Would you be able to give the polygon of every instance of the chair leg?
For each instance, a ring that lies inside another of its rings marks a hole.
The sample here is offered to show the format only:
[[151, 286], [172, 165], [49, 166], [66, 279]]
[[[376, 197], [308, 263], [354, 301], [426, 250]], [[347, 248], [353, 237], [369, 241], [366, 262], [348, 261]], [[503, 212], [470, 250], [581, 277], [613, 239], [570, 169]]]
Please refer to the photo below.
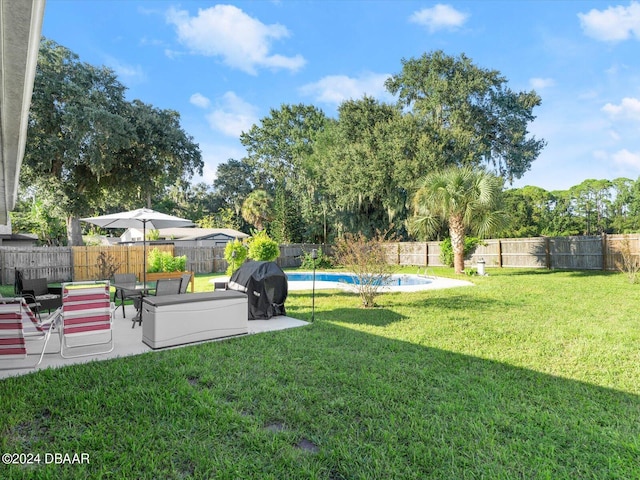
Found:
[[[61, 328], [60, 338], [61, 348], [60, 353], [62, 357], [66, 359], [106, 354], [111, 352], [115, 349], [115, 344], [112, 330], [109, 331], [110, 337], [108, 341], [102, 342], [73, 345], [71, 345], [67, 342]], [[70, 355], [69, 352], [74, 350], [74, 349], [91, 347], [98, 345], [108, 345], [111, 347], [107, 350], [97, 351], [74, 355]], [[66, 350], [67, 354], [64, 354]]]
[[41, 353], [38, 361], [35, 365], [34, 368], [39, 365], [42, 361], [46, 350], [47, 345], [51, 335], [53, 328], [54, 330], [54, 325], [50, 325], [48, 330], [45, 335], [43, 342], [42, 352]]
[[142, 320], [142, 308], [140, 305], [140, 308], [132, 319], [132, 328], [136, 328], [135, 327], [136, 322], [138, 322], [139, 326], [141, 326]]
[[[125, 307], [125, 302], [124, 291], [120, 291], [120, 295], [121, 303], [123, 314], [123, 318], [126, 318]], [[116, 297], [117, 295], [118, 291], [117, 293], [116, 291]]]

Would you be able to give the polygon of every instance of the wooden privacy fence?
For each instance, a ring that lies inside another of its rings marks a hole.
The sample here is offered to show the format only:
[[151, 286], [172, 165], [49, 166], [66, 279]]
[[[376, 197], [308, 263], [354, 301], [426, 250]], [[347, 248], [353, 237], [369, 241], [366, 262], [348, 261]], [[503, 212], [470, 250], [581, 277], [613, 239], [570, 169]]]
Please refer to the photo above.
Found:
[[[465, 261], [466, 266], [474, 266], [480, 259], [484, 260], [487, 267], [532, 268], [589, 270], [618, 270], [622, 260], [622, 251], [627, 241], [631, 255], [640, 256], [640, 234], [622, 235], [577, 236], [563, 237], [542, 237], [507, 239], [489, 239], [483, 241], [484, 245], [478, 246], [472, 256]], [[439, 242], [403, 242], [387, 245], [387, 253], [389, 261], [398, 265], [435, 266], [443, 266], [440, 256], [441, 251]]]
[[[175, 256], [187, 255], [187, 270], [194, 271], [200, 273], [225, 272], [229, 264], [224, 257], [224, 247], [175, 246]], [[323, 248], [322, 245], [314, 244], [285, 244], [280, 246], [280, 255], [276, 262], [281, 268], [299, 267], [304, 253], [310, 253], [312, 249]]]
[[[143, 279], [144, 257], [144, 250], [142, 245], [116, 245], [108, 246], [72, 247], [73, 255], [73, 281], [95, 280], [104, 278], [98, 266], [98, 257], [103, 253], [110, 263], [118, 267], [114, 273], [135, 273], [139, 279]], [[155, 245], [151, 247], [147, 246], [147, 256], [152, 248], [157, 248], [162, 251], [167, 251], [174, 254], [174, 245]]]
[[[640, 254], [640, 234], [619, 235], [520, 238], [516, 239], [490, 239], [485, 241], [466, 262], [467, 266], [474, 267], [478, 260], [483, 259], [487, 267], [537, 268], [591, 270], [617, 270], [622, 260], [622, 252], [626, 244], [630, 253], [638, 258]], [[103, 252], [114, 264], [118, 265], [117, 273], [136, 273], [142, 279], [143, 263], [143, 247], [138, 245], [117, 245], [94, 247], [0, 247], [0, 264], [1, 280], [3, 284], [13, 284], [15, 268], [22, 271], [25, 278], [38, 278], [45, 277], [51, 282], [92, 280], [102, 278], [97, 264], [98, 256]], [[388, 262], [398, 265], [422, 267], [442, 266], [440, 242], [392, 242], [386, 245]], [[152, 247], [171, 252], [176, 256], [187, 255], [186, 270], [198, 273], [217, 273], [226, 271], [227, 263], [224, 257], [224, 247], [186, 247], [163, 244], [147, 246], [147, 253]], [[300, 267], [304, 254], [321, 247], [324, 252], [331, 253], [331, 246], [312, 244], [280, 245], [281, 256], [276, 261], [283, 268]]]
[[25, 279], [41, 278], [46, 277], [49, 281], [54, 282], [69, 281], [72, 277], [72, 252], [70, 247], [0, 247], [0, 258], [1, 280], [2, 284], [13, 284], [15, 276], [15, 268], [22, 272]]
[[185, 255], [187, 258], [186, 270], [201, 273], [221, 272], [225, 271], [227, 267], [227, 263], [224, 259], [224, 247], [203, 247], [191, 246], [187, 247], [179, 246], [175, 246], [174, 255], [181, 256]]

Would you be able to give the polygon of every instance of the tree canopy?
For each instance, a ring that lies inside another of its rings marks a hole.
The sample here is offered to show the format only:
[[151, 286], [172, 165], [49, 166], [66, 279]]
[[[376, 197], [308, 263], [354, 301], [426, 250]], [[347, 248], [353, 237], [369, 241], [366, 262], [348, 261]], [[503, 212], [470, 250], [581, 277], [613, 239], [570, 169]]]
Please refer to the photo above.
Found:
[[528, 170], [544, 146], [544, 141], [528, 136], [527, 125], [534, 120], [533, 108], [541, 104], [541, 99], [534, 91], [516, 93], [507, 87], [507, 80], [497, 71], [477, 67], [464, 53], [457, 57], [448, 56], [442, 50], [422, 55], [419, 59], [402, 60], [402, 72], [387, 79], [385, 84], [390, 92], [398, 95], [398, 105], [411, 111], [421, 121], [421, 126], [428, 134], [431, 142], [423, 147], [433, 149], [434, 155], [442, 157], [446, 165], [475, 166], [483, 163], [494, 167], [508, 181], [519, 178]]
[[[41, 205], [66, 217], [70, 243], [79, 243], [77, 217], [145, 205], [190, 218], [202, 226], [238, 228], [246, 232], [255, 225], [282, 241], [329, 242], [348, 232], [372, 235], [377, 231], [389, 231], [402, 240], [417, 238], [408, 228], [413, 199], [426, 175], [450, 166], [484, 167], [510, 181], [528, 170], [545, 143], [529, 135], [527, 127], [534, 119], [533, 110], [542, 101], [535, 92], [512, 92], [500, 72], [478, 67], [466, 56], [452, 57], [438, 51], [401, 62], [401, 70], [386, 81], [386, 87], [398, 100], [388, 104], [367, 96], [346, 100], [339, 105], [336, 118], [329, 118], [316, 105], [284, 104], [274, 109], [239, 137], [248, 155], [219, 165], [212, 185], [190, 185], [191, 175], [201, 172], [203, 164], [198, 146], [182, 128], [176, 111], [159, 109], [139, 100], [125, 101], [125, 88], [110, 69], [83, 64], [74, 53], [45, 38], [41, 46], [21, 185], [26, 202], [19, 205], [20, 223], [42, 231]], [[511, 193], [505, 200], [522, 203], [522, 219], [530, 224], [517, 233], [538, 231], [537, 222], [544, 217], [550, 226], [562, 206], [591, 218], [588, 230], [612, 227], [597, 211], [614, 202], [603, 198], [596, 209], [586, 202], [581, 208], [575, 195], [564, 203], [560, 196], [549, 194], [557, 206], [550, 207], [551, 200], [540, 206], [548, 215], [531, 213], [530, 197]], [[618, 186], [631, 198], [633, 189], [622, 183]], [[618, 212], [627, 212], [629, 208], [619, 205]]]
[[78, 218], [114, 207], [119, 208], [128, 203], [149, 202], [149, 195], [164, 193], [164, 189], [182, 176], [189, 177], [195, 172], [201, 173], [203, 164], [199, 148], [180, 126], [178, 112], [156, 109], [137, 100], [129, 103], [124, 97], [125, 89], [112, 70], [81, 62], [76, 54], [50, 40], [42, 38], [35, 78], [24, 160], [21, 171], [21, 182], [31, 187], [34, 195], [41, 195], [44, 200], [53, 201], [67, 218], [67, 232], [70, 244], [77, 244], [81, 242]]
[[414, 215], [410, 222], [411, 230], [421, 237], [428, 237], [440, 230], [441, 225], [444, 221], [448, 225], [454, 256], [455, 273], [462, 273], [464, 266], [464, 243], [465, 235], [470, 232], [483, 237], [500, 230], [507, 222], [507, 216], [502, 207], [502, 199], [503, 179], [481, 168], [450, 166], [442, 170], [435, 171], [426, 176], [422, 185], [414, 197]]

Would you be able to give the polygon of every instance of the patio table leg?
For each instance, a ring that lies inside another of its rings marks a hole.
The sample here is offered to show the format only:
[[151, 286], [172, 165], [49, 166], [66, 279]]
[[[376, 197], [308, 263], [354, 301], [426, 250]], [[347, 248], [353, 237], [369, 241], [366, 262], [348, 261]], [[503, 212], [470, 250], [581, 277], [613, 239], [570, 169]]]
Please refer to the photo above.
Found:
[[[132, 329], [135, 328], [136, 320], [141, 327], [142, 319], [142, 301], [144, 297], [144, 292], [140, 292], [139, 301], [139, 303], [137, 307], [137, 311], [136, 313], [132, 319]], [[135, 305], [135, 300], [134, 302], [134, 307]]]

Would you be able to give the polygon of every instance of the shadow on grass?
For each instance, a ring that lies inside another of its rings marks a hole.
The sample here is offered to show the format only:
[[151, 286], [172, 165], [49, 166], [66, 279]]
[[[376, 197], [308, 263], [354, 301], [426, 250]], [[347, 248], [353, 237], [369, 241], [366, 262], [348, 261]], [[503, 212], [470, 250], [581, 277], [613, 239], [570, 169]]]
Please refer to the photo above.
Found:
[[408, 318], [391, 310], [379, 307], [372, 308], [340, 308], [332, 310], [328, 312], [324, 312], [319, 316], [315, 317], [327, 320], [330, 318], [340, 318], [339, 322], [345, 324], [377, 326], [387, 326], [404, 319]]
[[[635, 420], [640, 414], [640, 398], [636, 395], [486, 359], [423, 346], [352, 330], [348, 327], [320, 323], [313, 329], [286, 333], [292, 335], [284, 342], [289, 359], [263, 359], [265, 364], [283, 360], [283, 369], [265, 369], [259, 375], [277, 375], [283, 382], [268, 411], [302, 434], [320, 435], [319, 443], [336, 464], [330, 465], [346, 479], [368, 471], [369, 478], [393, 478], [400, 471], [417, 478], [617, 478], [638, 478], [640, 467], [636, 460], [640, 454], [640, 427]], [[371, 467], [369, 458], [355, 453], [383, 444]], [[301, 398], [284, 385], [291, 381], [307, 389]], [[300, 415], [300, 408], [328, 418], [318, 422]], [[351, 309], [344, 309], [340, 322], [356, 323]], [[305, 360], [304, 373], [295, 368], [295, 360]], [[318, 385], [310, 388], [307, 377], [318, 378]], [[263, 413], [258, 410], [253, 413], [259, 418]], [[388, 313], [381, 309], [381, 319]]]
[[492, 274], [503, 277], [514, 276], [542, 276], [547, 275], [551, 276], [558, 275], [563, 275], [589, 277], [602, 276], [611, 276], [620, 275], [619, 271], [587, 270], [553, 269], [543, 269], [533, 268], [529, 270], [523, 268], [523, 269], [512, 270], [507, 268], [502, 269], [486, 269], [490, 277]]
[[621, 275], [621, 272], [617, 271], [588, 270], [554, 270], [557, 272], [564, 272], [570, 276], [575, 277], [608, 277], [617, 276]]
[[[399, 306], [412, 309], [422, 309], [432, 307], [462, 312], [475, 311], [484, 311], [508, 308], [519, 305], [518, 301], [512, 301], [507, 298], [486, 298], [475, 295], [463, 288], [457, 290], [461, 293], [453, 294], [450, 289], [406, 293], [398, 292], [386, 292], [379, 295], [376, 299], [376, 308], [362, 308], [357, 294], [352, 292], [336, 291], [325, 291], [320, 294], [316, 294], [316, 318], [330, 321], [339, 318], [341, 323], [364, 324], [375, 326], [385, 326], [407, 318], [390, 309]], [[295, 292], [296, 302], [286, 303], [287, 315], [307, 320], [311, 313], [312, 298], [311, 294]], [[352, 308], [333, 308], [325, 310], [327, 304], [326, 300], [333, 303], [336, 297], [348, 297], [356, 307]]]
[[[350, 297], [357, 295], [355, 293], [339, 289], [324, 289], [320, 290], [315, 290], [315, 298], [318, 299], [336, 297], [336, 296], [345, 297], [349, 296]], [[291, 295], [295, 295], [301, 298], [308, 298], [310, 302], [314, 294], [311, 290], [297, 290], [293, 291], [289, 291], [288, 294]]]
[[478, 311], [482, 311], [488, 309], [495, 309], [511, 307], [518, 304], [507, 299], [486, 298], [470, 295], [458, 294], [454, 295], [450, 294], [440, 294], [430, 291], [431, 295], [407, 302], [405, 296], [398, 294], [394, 302], [410, 308], [425, 308], [433, 305], [439, 308], [456, 311], [467, 311], [471, 310]]
[[[307, 328], [251, 336], [104, 362], [95, 362], [1, 381], [0, 404], [9, 406], [2, 420], [3, 451], [29, 452], [36, 443], [42, 451], [91, 451], [91, 462], [65, 471], [66, 478], [88, 478], [108, 470], [116, 477], [149, 478], [180, 478], [214, 471], [216, 478], [260, 478], [266, 471], [275, 478], [640, 478], [640, 401], [639, 396], [495, 361], [370, 334], [322, 321]], [[310, 439], [319, 452], [300, 456], [295, 451], [301, 439]], [[345, 309], [339, 313], [343, 323], [373, 311]], [[7, 478], [21, 478], [23, 466], [8, 465]], [[276, 421], [288, 428], [272, 433], [263, 427]], [[387, 312], [381, 308], [379, 321], [392, 321], [384, 318]]]
[[[495, 311], [518, 305], [518, 303], [507, 300], [498, 300], [460, 294], [456, 295], [430, 295], [426, 297], [413, 296], [410, 301], [405, 293], [387, 293], [377, 299], [378, 306], [373, 308], [334, 308], [330, 310], [316, 311], [315, 318], [322, 321], [335, 322], [342, 324], [363, 325], [382, 327], [391, 325], [409, 318], [393, 310], [400, 306], [411, 310], [418, 309], [427, 309], [432, 306], [440, 310], [444, 309], [467, 314], [471, 311]], [[303, 307], [297, 306], [287, 310], [288, 314], [295, 316], [301, 309], [308, 310]]]

